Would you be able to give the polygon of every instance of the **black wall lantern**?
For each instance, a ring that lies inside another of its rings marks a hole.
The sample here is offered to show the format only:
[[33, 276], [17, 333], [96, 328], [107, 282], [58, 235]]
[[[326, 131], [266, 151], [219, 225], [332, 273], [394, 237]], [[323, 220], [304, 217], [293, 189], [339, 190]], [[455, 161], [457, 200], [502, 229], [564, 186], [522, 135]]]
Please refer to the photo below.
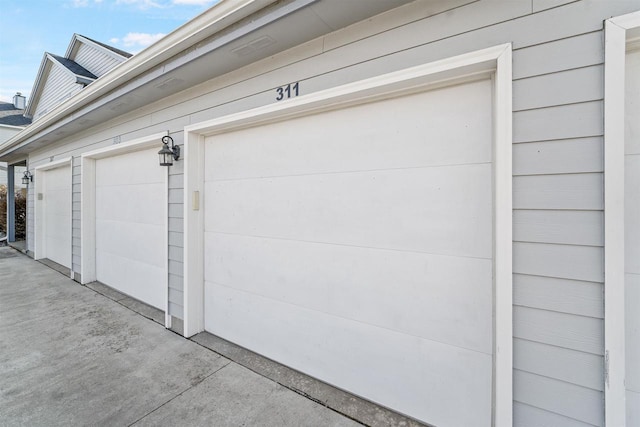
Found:
[[[172, 166], [174, 160], [178, 160], [180, 156], [180, 150], [179, 146], [175, 145], [173, 139], [169, 136], [163, 136], [162, 141], [163, 145], [160, 151], [158, 152], [160, 164], [162, 166]], [[168, 146], [169, 142], [171, 143], [171, 147]]]
[[22, 184], [27, 185], [31, 182], [33, 181], [33, 175], [27, 170], [25, 171], [24, 171], [22, 179]]

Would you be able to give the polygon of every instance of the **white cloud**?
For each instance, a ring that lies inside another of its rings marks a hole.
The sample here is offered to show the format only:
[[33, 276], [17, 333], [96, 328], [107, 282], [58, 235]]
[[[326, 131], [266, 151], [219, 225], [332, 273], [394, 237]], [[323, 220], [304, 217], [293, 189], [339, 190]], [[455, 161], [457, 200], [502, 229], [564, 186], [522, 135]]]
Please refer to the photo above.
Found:
[[158, 33], [154, 34], [144, 33], [130, 32], [125, 36], [121, 39], [113, 38], [110, 40], [112, 43], [116, 43], [120, 42], [126, 47], [146, 47], [156, 42], [165, 36], [166, 34], [162, 33]]
[[[71, 6], [77, 8], [86, 7], [90, 6], [90, 0], [71, 0]], [[93, 0], [94, 3], [98, 4], [102, 3], [103, 0]]]
[[204, 6], [209, 5], [212, 3], [216, 2], [218, 0], [172, 0], [172, 3], [178, 5], [193, 5]]
[[138, 9], [161, 8], [164, 6], [156, 1], [150, 0], [116, 0], [116, 4], [123, 4], [130, 5], [140, 8]]

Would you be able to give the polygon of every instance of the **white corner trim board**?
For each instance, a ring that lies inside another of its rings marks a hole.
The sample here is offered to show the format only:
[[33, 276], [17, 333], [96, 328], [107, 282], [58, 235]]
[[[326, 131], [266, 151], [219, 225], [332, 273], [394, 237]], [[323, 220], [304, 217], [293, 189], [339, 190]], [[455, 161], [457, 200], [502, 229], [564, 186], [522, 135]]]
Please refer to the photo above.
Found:
[[[81, 237], [82, 241], [81, 256], [81, 276], [83, 284], [98, 280], [96, 248], [97, 215], [96, 206], [97, 181], [96, 174], [96, 161], [126, 154], [135, 154], [144, 150], [161, 149], [161, 138], [169, 133], [163, 132], [119, 144], [109, 146], [82, 154], [81, 199]], [[157, 303], [151, 304], [165, 310], [165, 326], [170, 328], [170, 317], [168, 313], [168, 201], [168, 171], [158, 164], [157, 155], [149, 160], [155, 162], [157, 168], [164, 173], [162, 180], [163, 193], [162, 197], [163, 211], [162, 239], [163, 243], [163, 264], [161, 270], [160, 285], [163, 295], [154, 295], [153, 300]], [[127, 175], [128, 171], [122, 170], [117, 172]]]
[[606, 425], [617, 426], [624, 426], [626, 422], [625, 387], [625, 217], [625, 66], [627, 43], [640, 36], [640, 11], [608, 19], [605, 23], [605, 79], [604, 116], [605, 228], [605, 410]]
[[[45, 213], [41, 196], [45, 190], [45, 172], [54, 170], [60, 168], [69, 168], [68, 175], [68, 196], [69, 200], [68, 207], [69, 218], [64, 231], [68, 231], [68, 236], [63, 236], [71, 241], [72, 219], [71, 220], [72, 204], [71, 196], [72, 180], [72, 157], [67, 157], [38, 166], [34, 168], [33, 187], [35, 187], [34, 202], [35, 206], [34, 225], [35, 232], [34, 259], [50, 258], [46, 252], [46, 244], [45, 240], [46, 224]], [[68, 254], [59, 254], [61, 258], [69, 260], [70, 277], [73, 278], [72, 266], [70, 261], [72, 258], [72, 248], [70, 243], [68, 249]]]
[[183, 157], [185, 162], [184, 200], [195, 202], [184, 204], [184, 256], [185, 260], [184, 295], [184, 335], [188, 337], [204, 330], [204, 217], [202, 203], [196, 203], [196, 199], [204, 193], [204, 161], [205, 137], [260, 125], [275, 123], [293, 118], [423, 91], [492, 76], [494, 103], [493, 107], [494, 205], [494, 287], [494, 368], [493, 425], [500, 427], [512, 425], [512, 184], [512, 85], [511, 44], [504, 44], [325, 90], [185, 127], [185, 141]]

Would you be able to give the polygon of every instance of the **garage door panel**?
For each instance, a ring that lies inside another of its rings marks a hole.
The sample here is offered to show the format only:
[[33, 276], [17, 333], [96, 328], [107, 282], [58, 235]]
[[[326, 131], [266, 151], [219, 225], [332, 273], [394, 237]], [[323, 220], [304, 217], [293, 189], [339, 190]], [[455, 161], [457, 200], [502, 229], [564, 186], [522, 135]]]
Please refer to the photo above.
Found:
[[70, 170], [69, 166], [63, 166], [47, 170], [44, 172], [46, 175], [46, 179], [45, 184], [47, 192], [60, 191], [60, 190], [65, 191], [69, 189], [71, 181]]
[[69, 210], [71, 203], [71, 194], [70, 190], [71, 186], [69, 184], [66, 189], [50, 190], [52, 189], [47, 188], [45, 201], [47, 205], [47, 214], [56, 215], [60, 216], [60, 215], [68, 217], [69, 215]]
[[41, 176], [43, 197], [41, 202], [43, 206], [41, 219], [43, 227], [39, 229], [43, 236], [44, 252], [43, 256], [66, 267], [71, 267], [71, 174], [69, 165], [43, 171]]
[[[103, 186], [140, 184], [157, 183], [162, 184], [164, 181], [162, 173], [149, 173], [158, 170], [158, 147], [153, 148], [100, 159], [96, 164], [96, 184]], [[161, 169], [160, 171], [166, 174], [167, 170]]]
[[[159, 267], [164, 266], [164, 227], [150, 224], [145, 224], [117, 221], [96, 221], [96, 246], [103, 252], [107, 252], [124, 256], [145, 263]], [[126, 235], [128, 240], [127, 244], [123, 244], [120, 234]]]
[[[158, 212], [158, 206], [162, 206], [165, 197], [164, 192], [164, 183], [160, 184], [156, 183], [151, 183], [147, 184], [134, 184], [119, 186], [102, 186], [98, 187], [96, 195], [96, 218], [100, 220], [105, 220], [126, 221], [140, 223], [149, 223], [157, 225], [164, 225], [165, 221], [162, 212]], [[119, 200], [115, 204], [114, 200]]]
[[121, 292], [160, 309], [165, 311], [167, 298], [166, 245], [166, 201], [167, 191], [166, 186], [167, 170], [157, 165], [157, 148], [157, 147], [99, 159], [95, 160], [96, 182], [95, 192], [96, 208], [96, 276], [97, 280]]
[[637, 77], [640, 70], [640, 51], [636, 51], [627, 53], [626, 58], [626, 69], [625, 74], [626, 78], [625, 99], [625, 154], [640, 154], [640, 122], [637, 117], [640, 117], [640, 88]]
[[625, 250], [625, 271], [631, 273], [640, 274], [640, 219], [640, 185], [640, 154], [625, 155]]
[[238, 290], [351, 320], [367, 323], [392, 330], [489, 354], [492, 354], [492, 260], [404, 252], [212, 233], [206, 233], [205, 252], [210, 255], [205, 268], [205, 280]]
[[640, 275], [627, 273], [625, 276], [625, 297], [627, 318], [626, 319], [626, 360], [631, 361], [626, 368], [626, 383], [627, 389], [640, 393], [640, 363], [636, 363], [640, 360], [640, 316], [636, 315], [640, 301]]
[[447, 88], [316, 115], [213, 137], [215, 153], [208, 149], [205, 159], [205, 181], [316, 173], [372, 170], [491, 162], [491, 104], [491, 85], [489, 81], [479, 81], [466, 85]]
[[160, 309], [164, 311], [165, 305], [166, 295], [162, 293], [165, 272], [163, 267], [158, 267], [121, 255], [96, 250], [96, 269], [101, 282], [105, 283], [117, 290], [123, 293]]
[[487, 183], [491, 181], [491, 164], [444, 167], [276, 178], [217, 182], [205, 185], [206, 230], [236, 234], [260, 236], [371, 247], [488, 258], [492, 258], [492, 193]]
[[[55, 245], [59, 245], [55, 241], [66, 242], [70, 242], [71, 237], [69, 235], [70, 230], [70, 226], [60, 227], [66, 225], [65, 223], [70, 221], [69, 216], [61, 215], [52, 215], [47, 218], [46, 223], [46, 235], [50, 240], [54, 240]], [[63, 244], [61, 247], [65, 247]]]
[[[356, 322], [345, 322], [340, 318], [311, 310], [304, 309], [221, 286], [207, 286], [205, 294], [206, 303], [213, 307], [205, 328], [215, 334], [220, 334], [230, 340], [329, 382], [418, 418], [427, 419], [435, 425], [464, 425], [483, 426], [490, 425], [491, 416], [492, 356]], [[289, 328], [291, 324], [299, 325], [296, 329]]]
[[205, 330], [335, 385], [435, 425], [491, 425], [492, 402], [494, 303], [493, 274], [494, 207], [492, 149], [492, 82], [486, 80], [396, 98], [213, 135], [205, 139], [203, 171]]

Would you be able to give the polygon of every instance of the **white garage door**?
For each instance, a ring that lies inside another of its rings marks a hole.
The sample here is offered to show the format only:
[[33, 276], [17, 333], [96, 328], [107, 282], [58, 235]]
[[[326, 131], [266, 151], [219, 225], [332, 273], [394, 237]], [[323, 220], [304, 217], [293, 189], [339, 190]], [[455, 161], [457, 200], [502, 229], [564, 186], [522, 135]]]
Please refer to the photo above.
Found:
[[165, 183], [166, 169], [158, 165], [157, 155], [158, 147], [150, 149], [95, 160], [96, 183], [96, 276], [97, 280], [126, 294], [155, 307], [165, 310], [166, 301], [165, 272], [165, 240], [166, 228]]
[[640, 49], [628, 54], [626, 60], [626, 92], [625, 113], [626, 117], [625, 136], [625, 271], [626, 354], [627, 420], [627, 426], [640, 425], [640, 120]]
[[42, 171], [38, 178], [42, 180], [42, 197], [40, 201], [42, 205], [42, 228], [39, 228], [43, 234], [42, 242], [44, 251], [38, 254], [38, 258], [47, 258], [65, 267], [71, 268], [71, 243], [72, 225], [71, 212], [72, 182], [70, 165]]
[[492, 406], [493, 298], [492, 83], [483, 80], [213, 136], [205, 141], [204, 196], [205, 330], [332, 384], [409, 415], [440, 426], [490, 426]]

